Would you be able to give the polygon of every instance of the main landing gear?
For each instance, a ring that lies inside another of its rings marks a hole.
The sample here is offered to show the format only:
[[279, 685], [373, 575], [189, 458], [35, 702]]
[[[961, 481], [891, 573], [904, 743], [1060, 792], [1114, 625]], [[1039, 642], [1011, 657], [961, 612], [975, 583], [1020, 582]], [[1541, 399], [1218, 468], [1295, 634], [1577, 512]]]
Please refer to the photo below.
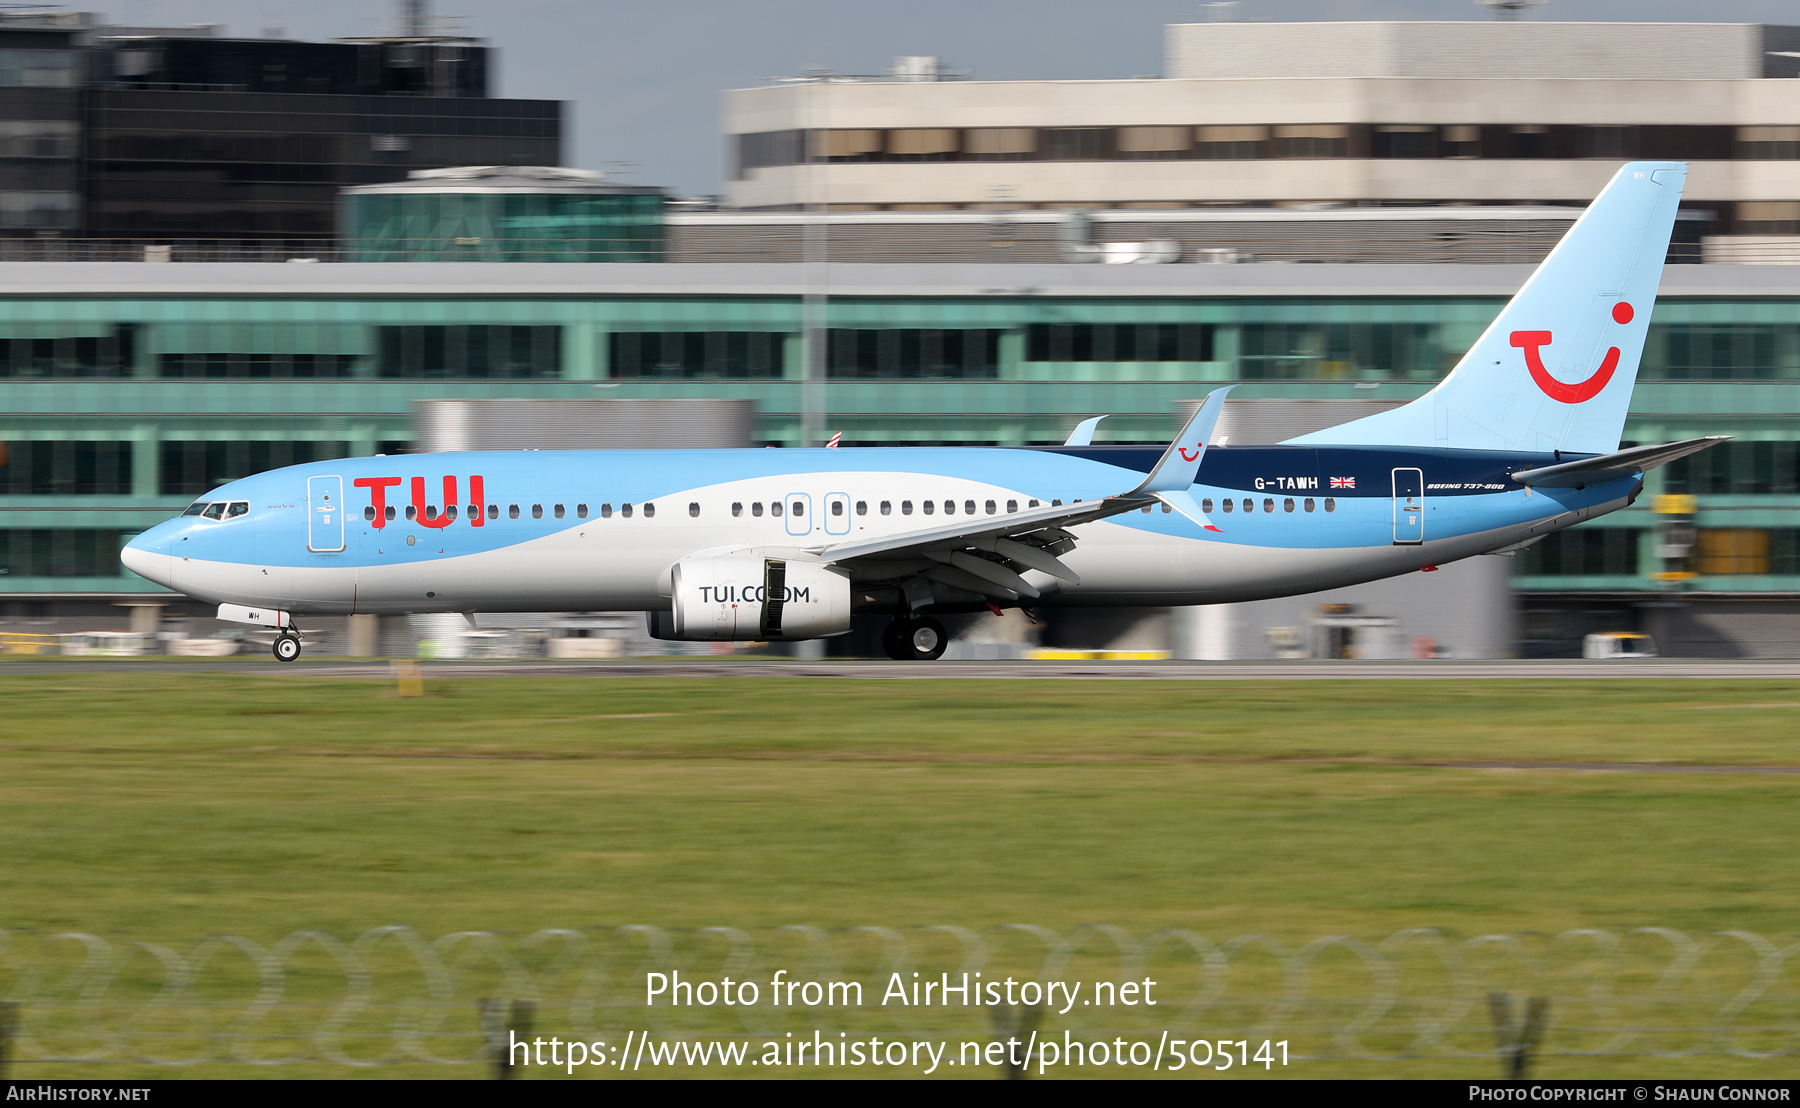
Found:
[[885, 652], [891, 659], [929, 661], [936, 660], [944, 654], [948, 641], [948, 637], [942, 624], [935, 619], [923, 617], [919, 618], [897, 618], [882, 632], [882, 644]]
[[272, 648], [275, 659], [284, 662], [291, 662], [296, 660], [302, 652], [301, 640], [298, 634], [292, 631], [283, 631], [274, 641]]

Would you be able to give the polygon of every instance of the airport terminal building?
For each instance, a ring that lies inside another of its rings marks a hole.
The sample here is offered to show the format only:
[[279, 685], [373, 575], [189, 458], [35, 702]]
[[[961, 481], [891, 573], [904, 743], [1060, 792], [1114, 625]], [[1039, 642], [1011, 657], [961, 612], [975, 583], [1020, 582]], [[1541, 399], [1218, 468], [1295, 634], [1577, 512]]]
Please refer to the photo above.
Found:
[[[0, 434], [0, 574], [9, 618], [38, 618], [154, 599], [155, 588], [119, 568], [119, 545], [218, 483], [279, 464], [413, 448], [415, 401], [436, 398], [730, 398], [754, 403], [753, 442], [801, 445], [808, 385], [801, 337], [806, 294], [827, 286], [825, 373], [814, 402], [845, 444], [1056, 444], [1080, 418], [1113, 412], [1098, 441], [1166, 441], [1181, 407], [1220, 382], [1240, 382], [1241, 407], [1220, 426], [1230, 448], [1323, 425], [1421, 395], [1449, 368], [1529, 272], [1529, 267], [1468, 265], [891, 265], [249, 264], [16, 263], [0, 266]], [[1696, 495], [1697, 575], [1680, 590], [1705, 627], [1685, 633], [1695, 651], [1789, 653], [1800, 593], [1800, 270], [1784, 266], [1682, 265], [1667, 268], [1625, 437], [1635, 443], [1731, 433], [1732, 443], [1652, 473], [1648, 491]], [[1661, 567], [1649, 497], [1631, 510], [1552, 536], [1505, 565], [1522, 597], [1525, 648], [1564, 652], [1587, 629], [1638, 625], [1643, 605], [1669, 599], [1647, 575]], [[1313, 401], [1309, 426], [1257, 418], [1256, 400]]]

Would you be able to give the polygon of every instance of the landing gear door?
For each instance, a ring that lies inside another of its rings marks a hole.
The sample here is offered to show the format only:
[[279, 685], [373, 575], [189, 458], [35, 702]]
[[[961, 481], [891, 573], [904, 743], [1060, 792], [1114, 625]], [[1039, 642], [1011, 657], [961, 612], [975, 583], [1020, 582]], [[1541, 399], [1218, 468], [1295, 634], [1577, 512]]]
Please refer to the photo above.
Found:
[[345, 548], [345, 530], [343, 484], [341, 475], [308, 477], [307, 485], [308, 534], [307, 549], [313, 552], [342, 552]]
[[1398, 545], [1418, 545], [1424, 542], [1424, 488], [1422, 470], [1415, 468], [1396, 468], [1392, 470], [1393, 494], [1393, 544]]

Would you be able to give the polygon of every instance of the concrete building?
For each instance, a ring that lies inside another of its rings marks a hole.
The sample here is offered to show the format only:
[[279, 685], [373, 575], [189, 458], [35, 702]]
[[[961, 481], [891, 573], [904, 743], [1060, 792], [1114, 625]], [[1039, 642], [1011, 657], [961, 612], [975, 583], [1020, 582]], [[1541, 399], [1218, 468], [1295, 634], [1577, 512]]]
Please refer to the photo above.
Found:
[[1586, 204], [1623, 159], [1678, 158], [1693, 163], [1684, 204], [1715, 215], [1715, 236], [1800, 235], [1800, 33], [1800, 28], [1758, 25], [1470, 23], [1193, 24], [1167, 28], [1167, 75], [1159, 79], [989, 82], [921, 79], [917, 67], [894, 79], [817, 78], [725, 93], [722, 125], [733, 161], [726, 203], [740, 209], [916, 210], [1338, 205]]

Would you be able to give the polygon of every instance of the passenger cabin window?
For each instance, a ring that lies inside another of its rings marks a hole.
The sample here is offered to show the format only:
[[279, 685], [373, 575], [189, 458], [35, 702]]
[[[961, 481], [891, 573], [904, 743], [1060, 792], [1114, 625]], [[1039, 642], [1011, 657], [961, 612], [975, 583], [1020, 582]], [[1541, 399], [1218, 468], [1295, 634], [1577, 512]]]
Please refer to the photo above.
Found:
[[1161, 510], [1163, 514], [1169, 514], [1173, 511], [1168, 504], [1165, 503], [1161, 505]]
[[1247, 513], [1253, 513], [1255, 509], [1254, 500], [1246, 497], [1242, 502], [1243, 511]]
[[841, 517], [844, 513], [844, 504], [842, 501], [834, 500], [830, 502], [830, 508], [831, 514], [835, 517]]
[[372, 505], [364, 508], [364, 517], [366, 521], [373, 521], [375, 518], [375, 510]]
[[230, 502], [226, 512], [226, 519], [234, 518], [248, 513], [249, 507], [248, 502], [242, 501]]
[[966, 500], [964, 503], [964, 513], [968, 515], [972, 515], [976, 514], [976, 503], [972, 500]]
[[884, 500], [879, 504], [880, 515], [887, 516], [892, 514], [892, 505], [890, 501]]
[[629, 503], [623, 503], [620, 510], [622, 518], [631, 518], [633, 514], [633, 505]]
[[1296, 505], [1294, 498], [1286, 498], [1284, 501], [1284, 512], [1291, 513], [1295, 511]]
[[931, 515], [935, 513], [935, 502], [930, 500], [926, 500], [921, 502], [924, 515]]
[[804, 502], [797, 501], [791, 505], [790, 514], [794, 517], [800, 517], [805, 515], [805, 506]]
[[1275, 502], [1273, 498], [1265, 498], [1263, 502], [1263, 511], [1266, 513], [1273, 513], [1275, 509]]
[[760, 518], [763, 514], [763, 506], [761, 502], [753, 502], [751, 506], [751, 516]]
[[443, 514], [448, 519], [453, 520], [457, 518], [458, 510], [456, 505], [447, 505]]
[[780, 501], [770, 502], [769, 509], [770, 515], [774, 517], [780, 517], [783, 513], [783, 505]]
[[531, 508], [531, 514], [533, 519], [541, 519], [543, 516], [543, 506], [540, 504], [533, 504]]
[[587, 504], [583, 503], [579, 503], [576, 507], [576, 515], [578, 519], [586, 519], [589, 515], [589, 509]]
[[[956, 508], [954, 500], [946, 500], [944, 503], [944, 511], [946, 515], [951, 515], [955, 513]], [[969, 505], [972, 515], [973, 502], [971, 501]]]
[[207, 504], [202, 514], [204, 518], [210, 519], [215, 521], [221, 519], [226, 506], [226, 502], [216, 502]]
[[868, 513], [868, 505], [866, 501], [859, 501], [856, 504], [856, 514], [859, 516], [866, 516]]
[[392, 521], [396, 519], [397, 513], [395, 506], [389, 504], [385, 509], [385, 520]]
[[985, 501], [985, 512], [990, 515], [997, 513], [997, 506], [996, 502], [992, 500]]
[[1235, 508], [1235, 501], [1229, 498], [1222, 499], [1222, 505], [1223, 512], [1228, 514], [1234, 512]]
[[1018, 510], [1018, 501], [1009, 499], [1006, 503], [1006, 511], [1009, 513], [1016, 513]]
[[653, 518], [655, 514], [655, 503], [647, 502], [642, 506], [645, 518]]
[[608, 519], [612, 517], [613, 513], [613, 506], [609, 503], [602, 503], [600, 510], [600, 517], [603, 519]]
[[1311, 513], [1315, 511], [1316, 503], [1314, 498], [1306, 498], [1303, 503], [1304, 512]]
[[1051, 502], [1051, 506], [1062, 506], [1063, 502], [1061, 499], [1053, 499]]
[[1335, 498], [1325, 498], [1324, 503], [1326, 513], [1334, 513], [1336, 510], [1336, 503]]
[[1040, 506], [1040, 502], [1035, 499], [1031, 499], [1027, 501], [1027, 508], [1036, 508]]
[[1211, 514], [1214, 510], [1214, 501], [1210, 498], [1202, 499], [1201, 506], [1202, 512], [1206, 514]]
[[731, 513], [734, 518], [741, 517], [743, 513], [744, 507], [742, 502], [733, 502], [731, 509]]
[[913, 502], [909, 500], [903, 500], [901, 503], [901, 514], [904, 516], [910, 516], [913, 512]]
[[196, 502], [188, 507], [182, 514], [184, 517], [189, 516], [200, 516], [206, 509], [209, 505], [205, 502]]
[[688, 509], [688, 514], [692, 517], [697, 518], [700, 514], [700, 505], [696, 502], [690, 502]]
[[554, 504], [553, 511], [554, 518], [560, 519], [565, 518], [565, 506], [562, 504]]
[[[510, 519], [518, 520], [521, 514], [520, 506], [516, 504], [509, 505], [508, 514]], [[409, 507], [408, 512], [408, 518], [412, 518], [412, 511]]]
[[408, 505], [405, 509], [405, 518], [410, 521], [415, 519], [417, 514], [415, 506]]

